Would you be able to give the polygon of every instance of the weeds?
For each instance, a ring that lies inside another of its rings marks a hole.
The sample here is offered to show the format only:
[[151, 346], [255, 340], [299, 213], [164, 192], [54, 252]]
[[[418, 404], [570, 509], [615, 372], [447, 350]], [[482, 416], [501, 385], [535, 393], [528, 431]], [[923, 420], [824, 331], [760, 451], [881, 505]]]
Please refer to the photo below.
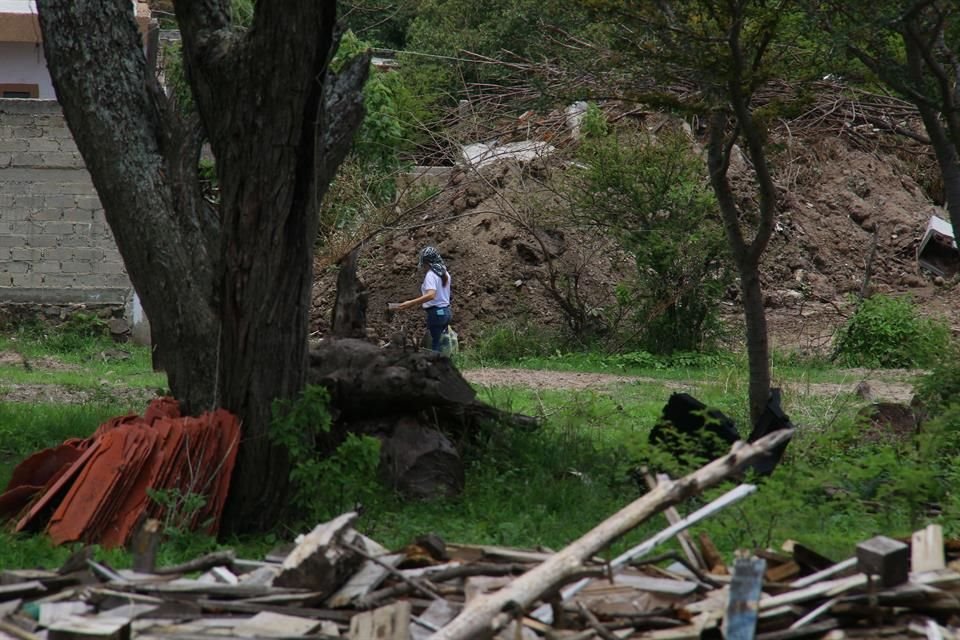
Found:
[[890, 368], [923, 367], [933, 365], [950, 344], [950, 329], [944, 320], [921, 317], [918, 309], [909, 298], [894, 298], [878, 294], [863, 301], [854, 315], [842, 330], [837, 343], [836, 356], [840, 363], [850, 366], [883, 367]]

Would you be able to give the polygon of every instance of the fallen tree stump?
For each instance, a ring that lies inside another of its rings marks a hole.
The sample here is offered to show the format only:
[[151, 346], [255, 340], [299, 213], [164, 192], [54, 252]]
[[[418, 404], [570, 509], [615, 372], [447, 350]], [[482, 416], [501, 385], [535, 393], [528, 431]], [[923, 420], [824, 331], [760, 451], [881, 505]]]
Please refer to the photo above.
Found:
[[464, 489], [465, 475], [461, 458], [455, 446], [442, 432], [424, 426], [412, 419], [408, 418], [399, 421], [390, 436], [384, 440], [381, 449], [381, 476], [387, 485], [407, 497], [425, 499], [458, 495]]
[[363, 340], [331, 338], [311, 349], [308, 383], [324, 386], [330, 392], [332, 403], [338, 413], [337, 420], [356, 421], [430, 411], [439, 427], [455, 436], [483, 423], [497, 423], [525, 429], [537, 428], [539, 422], [534, 418], [502, 411], [479, 400], [474, 390], [445, 355], [430, 351], [410, 350], [394, 346], [383, 348]]
[[351, 433], [373, 436], [382, 440], [380, 475], [388, 485], [409, 497], [422, 498], [456, 495], [462, 491], [464, 482], [462, 447], [480, 434], [497, 427], [532, 429], [540, 425], [535, 418], [502, 411], [479, 400], [474, 390], [446, 356], [433, 352], [391, 347], [382, 348], [360, 339], [327, 339], [311, 351], [308, 383], [323, 386], [330, 392], [335, 427], [319, 445], [322, 453], [330, 453]]

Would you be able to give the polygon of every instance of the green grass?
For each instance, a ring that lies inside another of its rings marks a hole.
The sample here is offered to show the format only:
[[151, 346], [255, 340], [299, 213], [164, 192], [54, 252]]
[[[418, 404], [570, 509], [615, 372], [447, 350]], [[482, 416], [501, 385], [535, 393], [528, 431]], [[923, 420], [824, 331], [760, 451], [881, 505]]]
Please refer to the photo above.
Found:
[[129, 388], [161, 389], [166, 386], [166, 375], [152, 371], [150, 347], [127, 343], [119, 344], [106, 337], [49, 335], [25, 332], [0, 337], [0, 352], [11, 352], [21, 355], [26, 363], [0, 365], [0, 381], [5, 384], [40, 384], [63, 385], [79, 389], [92, 389], [113, 385], [122, 385]]
[[[729, 356], [677, 357], [673, 363], [651, 362], [644, 356], [614, 358], [592, 354], [564, 354], [496, 363], [502, 365], [644, 376], [647, 380], [620, 383], [598, 391], [539, 391], [501, 387], [479, 388], [481, 398], [501, 408], [544, 417], [544, 428], [532, 433], [503, 428], [480, 434], [467, 453], [466, 492], [458, 498], [408, 504], [378, 486], [365, 494], [376, 496], [366, 504], [358, 526], [383, 544], [397, 548], [422, 533], [435, 532], [449, 541], [560, 549], [640, 495], [640, 490], [628, 471], [639, 463], [663, 461], [646, 446], [647, 436], [672, 390], [684, 390], [731, 415], [746, 436], [747, 372], [743, 358]], [[822, 382], [854, 382], [860, 375], [819, 362], [780, 356], [773, 363], [776, 382], [785, 386], [784, 407], [800, 429], [776, 475], [761, 482], [755, 496], [700, 525], [728, 555], [738, 548], [779, 547], [786, 539], [794, 539], [838, 560], [851, 554], [855, 543], [879, 533], [902, 536], [929, 520], [943, 523], [951, 535], [960, 533], [960, 501], [952, 494], [960, 461], [949, 450], [863, 441], [854, 418], [863, 401], [845, 393], [817, 394], [810, 385]], [[49, 357], [76, 367], [70, 370], [0, 366], [0, 386], [19, 384], [59, 384], [85, 390], [93, 397], [86, 405], [0, 403], [0, 485], [5, 485], [13, 465], [29, 453], [93, 431], [107, 417], [144, 409], [111, 393], [114, 384], [144, 389], [165, 386], [163, 376], [152, 372], [148, 350], [122, 345], [131, 358], [111, 363], [99, 355], [118, 346], [101, 337], [21, 333], [0, 339], [0, 351], [15, 350], [34, 361]], [[241, 557], [258, 558], [276, 543], [290, 540], [316, 523], [291, 520], [267, 535], [218, 542], [202, 536], [172, 532], [161, 551], [160, 562], [168, 565], [225, 545], [236, 548]], [[57, 567], [71, 550], [51, 546], [45, 537], [0, 533], [0, 567]], [[615, 546], [611, 554], [664, 528], [666, 522], [658, 515]], [[317, 497], [330, 516], [355, 506], [349, 495]], [[100, 558], [117, 567], [128, 566], [130, 557], [117, 550], [100, 552]], [[686, 513], [733, 485], [728, 484], [679, 506]], [[468, 353], [460, 357], [465, 366], [491, 365]], [[922, 506], [934, 502], [941, 507], [941, 515], [929, 518]], [[883, 373], [887, 380], [911, 380], [912, 372]]]

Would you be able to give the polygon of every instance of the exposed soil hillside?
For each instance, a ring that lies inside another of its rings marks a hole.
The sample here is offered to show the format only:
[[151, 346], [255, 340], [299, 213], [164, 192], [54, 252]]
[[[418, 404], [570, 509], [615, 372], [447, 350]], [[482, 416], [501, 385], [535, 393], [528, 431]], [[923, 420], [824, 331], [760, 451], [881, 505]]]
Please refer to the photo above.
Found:
[[[946, 314], [956, 331], [960, 326], [956, 311], [960, 288], [922, 273], [915, 262], [916, 248], [930, 216], [938, 211], [915, 177], [930, 171], [929, 157], [924, 148], [901, 137], [868, 129], [852, 137], [827, 130], [809, 131], [802, 137], [784, 126], [771, 140], [779, 151], [773, 159], [780, 197], [776, 228], [763, 264], [772, 339], [778, 347], [808, 350], [825, 350], [851, 308], [851, 296], [860, 292], [875, 236], [877, 242], [869, 290], [890, 294], [909, 294], [931, 314]], [[408, 312], [388, 321], [384, 312], [386, 302], [413, 298], [420, 292], [415, 253], [419, 247], [430, 243], [440, 249], [454, 278], [455, 329], [468, 342], [481, 328], [526, 318], [537, 325], [559, 327], [564, 316], [541, 282], [549, 277], [544, 253], [564, 269], [580, 268], [581, 288], [596, 306], [611, 301], [617, 274], [625, 268], [624, 259], [591, 234], [554, 231], [530, 232], [528, 222], [549, 195], [523, 176], [540, 169], [536, 161], [519, 168], [506, 162], [475, 171], [455, 170], [443, 179], [441, 192], [404, 231], [393, 233], [363, 248], [359, 275], [369, 289], [369, 324], [371, 337], [388, 341], [403, 329], [416, 334], [423, 330], [420, 313]], [[312, 313], [317, 334], [325, 333], [334, 296], [334, 277], [330, 272], [318, 274]], [[732, 167], [742, 198], [752, 197], [748, 166], [742, 159]], [[724, 307], [735, 335], [741, 323], [735, 294]]]

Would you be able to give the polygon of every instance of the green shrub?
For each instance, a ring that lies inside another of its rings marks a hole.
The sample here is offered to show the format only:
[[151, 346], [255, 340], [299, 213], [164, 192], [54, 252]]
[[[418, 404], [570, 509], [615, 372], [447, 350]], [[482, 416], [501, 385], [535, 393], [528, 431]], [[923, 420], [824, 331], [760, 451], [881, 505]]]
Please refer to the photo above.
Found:
[[329, 519], [357, 505], [375, 500], [382, 492], [377, 477], [380, 453], [380, 442], [376, 438], [349, 434], [331, 455], [323, 457], [318, 448], [318, 436], [329, 432], [332, 422], [329, 406], [330, 398], [326, 389], [320, 386], [307, 385], [298, 400], [291, 402], [275, 401], [270, 436], [273, 442], [286, 448], [290, 456], [291, 506], [297, 509], [298, 518], [314, 523]]
[[942, 356], [929, 373], [922, 377], [915, 387], [918, 398], [929, 417], [935, 417], [941, 414], [951, 402], [960, 397], [960, 349], [954, 343]]
[[716, 213], [718, 207], [705, 175], [703, 161], [692, 151], [689, 139], [680, 132], [662, 131], [655, 138], [642, 129], [623, 126], [608, 136], [587, 138], [576, 154], [582, 167], [564, 179], [580, 223], [587, 229], [606, 231], [635, 262], [636, 271], [615, 288], [619, 322], [615, 340], [621, 347], [659, 354], [710, 349], [723, 331], [719, 317], [720, 301], [732, 279], [725, 236]]
[[563, 345], [560, 336], [526, 319], [521, 319], [511, 322], [502, 323], [485, 328], [475, 340], [470, 354], [482, 361], [499, 362], [514, 362], [523, 358], [554, 356]]
[[859, 366], [879, 368], [896, 368], [923, 367], [933, 365], [941, 354], [949, 347], [950, 339], [949, 326], [942, 320], [922, 317], [911, 300], [907, 298], [895, 298], [877, 294], [863, 301], [853, 316], [840, 332], [835, 352], [836, 361], [847, 366]]

